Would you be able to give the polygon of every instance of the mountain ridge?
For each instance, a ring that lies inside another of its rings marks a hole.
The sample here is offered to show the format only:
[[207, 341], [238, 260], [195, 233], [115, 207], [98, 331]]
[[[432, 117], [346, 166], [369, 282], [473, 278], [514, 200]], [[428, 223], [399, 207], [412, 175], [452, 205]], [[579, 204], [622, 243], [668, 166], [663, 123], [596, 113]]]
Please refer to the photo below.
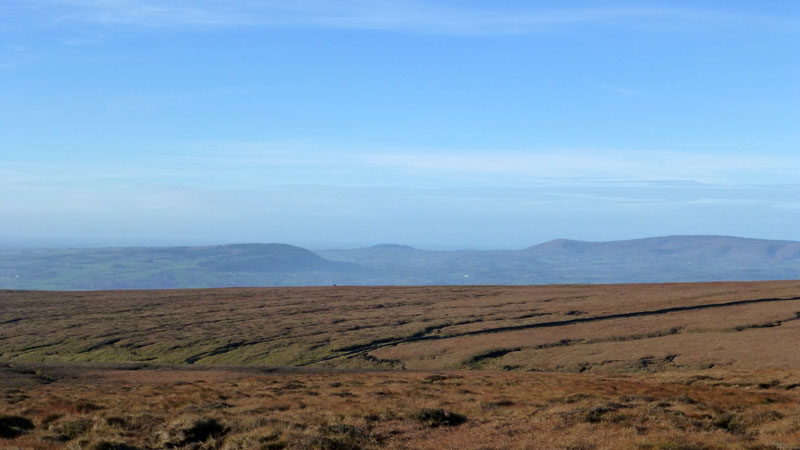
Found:
[[[565, 239], [556, 239], [522, 249], [525, 251], [550, 251], [553, 247], [573, 251], [578, 248], [584, 251], [591, 249], [595, 250], [613, 247], [616, 252], [637, 245], [658, 251], [675, 253], [679, 250], [686, 250], [686, 246], [694, 246], [688, 249], [696, 251], [704, 246], [707, 250], [711, 245], [718, 245], [717, 252], [724, 254], [736, 249], [741, 252], [747, 250], [752, 251], [762, 247], [768, 256], [776, 256], [786, 259], [800, 258], [800, 242], [788, 240], [771, 240], [719, 235], [670, 235], [664, 236], [635, 239], [608, 241], [585, 241]], [[784, 249], [778, 249], [781, 245]]]
[[89, 249], [50, 249], [0, 250], [0, 288], [72, 290], [186, 288], [238, 286], [293, 286], [341, 284], [372, 285], [550, 284], [773, 280], [800, 278], [800, 241], [769, 240], [717, 235], [672, 235], [646, 238], [597, 242], [566, 239], [556, 239], [517, 250], [423, 250], [400, 244], [384, 244], [352, 249], [310, 250], [293, 245], [277, 243], [254, 243], [183, 247], [113, 247]]

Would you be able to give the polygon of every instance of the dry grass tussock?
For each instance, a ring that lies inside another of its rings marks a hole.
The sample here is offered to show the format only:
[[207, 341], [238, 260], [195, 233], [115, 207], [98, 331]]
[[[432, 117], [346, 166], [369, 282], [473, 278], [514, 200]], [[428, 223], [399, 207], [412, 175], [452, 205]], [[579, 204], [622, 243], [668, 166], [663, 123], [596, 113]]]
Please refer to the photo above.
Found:
[[[483, 372], [323, 372], [256, 374], [252, 370], [156, 368], [132, 370], [109, 368], [89, 372], [83, 367], [41, 367], [54, 381], [44, 382], [33, 375], [9, 378], [0, 391], [0, 448], [61, 449], [378, 449], [711, 449], [792, 449], [800, 443], [800, 378], [795, 372], [728, 372], [720, 370], [642, 375], [599, 376], [588, 374]], [[19, 372], [25, 368], [5, 367], [0, 375]]]
[[198, 450], [275, 449], [504, 449], [773, 450], [800, 449], [800, 354], [794, 347], [800, 335], [800, 281], [783, 282], [581, 286], [379, 287], [282, 288], [95, 292], [42, 292], [0, 291], [0, 449], [80, 449], [105, 450], [193, 449]]

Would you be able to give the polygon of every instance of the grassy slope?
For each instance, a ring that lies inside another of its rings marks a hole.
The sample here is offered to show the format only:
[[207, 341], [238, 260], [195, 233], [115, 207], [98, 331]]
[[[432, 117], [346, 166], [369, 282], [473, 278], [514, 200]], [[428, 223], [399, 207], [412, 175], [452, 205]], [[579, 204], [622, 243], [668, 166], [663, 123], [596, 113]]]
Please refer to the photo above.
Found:
[[[575, 449], [704, 450], [727, 449], [791, 449], [800, 441], [797, 412], [800, 401], [800, 379], [796, 372], [736, 372], [720, 370], [640, 376], [594, 376], [583, 374], [468, 372], [259, 373], [245, 370], [179, 370], [164, 368], [129, 370], [108, 368], [15, 366], [0, 369], [0, 433], [4, 414], [28, 419], [31, 427], [9, 441], [0, 437], [0, 448], [60, 449], [65, 448], [158, 449], [168, 447], [190, 449], [425, 449]], [[420, 417], [427, 407], [460, 415], [465, 422], [442, 423]], [[195, 432], [204, 425], [217, 424], [217, 433], [206, 438]]]
[[[217, 364], [426, 369], [488, 368], [509, 370], [590, 371], [621, 372], [670, 368], [696, 369], [715, 366], [800, 367], [800, 352], [785, 352], [785, 343], [799, 332], [800, 281], [779, 282], [658, 284], [652, 285], [569, 285], [559, 286], [243, 288], [200, 290], [73, 292], [8, 291], [0, 293], [0, 361], [140, 361], [174, 364]], [[757, 304], [748, 301], [768, 299]]]
[[[790, 449], [799, 442], [800, 358], [791, 345], [798, 338], [800, 280], [791, 282], [521, 287], [295, 288], [90, 292], [0, 291], [0, 437], [0, 448], [180, 449], [482, 449], [645, 450]], [[311, 365], [288, 369], [263, 368], [264, 364]], [[103, 363], [99, 361], [150, 361], [146, 364]], [[404, 367], [430, 370], [364, 370]], [[156, 366], [154, 362], [180, 363], [176, 366]]]

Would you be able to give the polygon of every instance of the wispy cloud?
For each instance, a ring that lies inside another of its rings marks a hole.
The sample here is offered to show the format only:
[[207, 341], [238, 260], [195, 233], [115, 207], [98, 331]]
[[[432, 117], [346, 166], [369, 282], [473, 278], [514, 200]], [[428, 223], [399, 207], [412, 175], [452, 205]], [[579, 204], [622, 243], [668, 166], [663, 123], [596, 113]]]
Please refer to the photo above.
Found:
[[[777, 161], [761, 155], [692, 155], [676, 152], [565, 151], [532, 152], [352, 151], [346, 157], [307, 145], [256, 144], [216, 145], [205, 153], [200, 150], [176, 152], [171, 156], [150, 156], [79, 163], [67, 161], [2, 161], [0, 172], [0, 216], [8, 218], [0, 236], [54, 237], [53, 223], [65, 238], [97, 239], [115, 245], [133, 240], [171, 239], [180, 244], [206, 240], [223, 242], [274, 241], [305, 245], [311, 237], [323, 235], [332, 242], [356, 242], [363, 244], [398, 241], [420, 246], [474, 245], [520, 247], [555, 237], [601, 240], [646, 235], [708, 233], [797, 239], [799, 185], [792, 176], [800, 171], [798, 158]], [[486, 230], [507, 230], [488, 240]], [[694, 179], [717, 179], [713, 182], [681, 181]]]
[[552, 151], [516, 152], [501, 151], [487, 152], [414, 152], [378, 153], [366, 156], [367, 161], [375, 165], [415, 172], [425, 172], [445, 174], [484, 175], [553, 179], [613, 180], [621, 181], [658, 180], [678, 180], [717, 184], [768, 183], [791, 183], [800, 169], [800, 158], [775, 157], [756, 153], [748, 154], [725, 154], [667, 151], [568, 150], [551, 150]]
[[634, 188], [645, 184], [666, 189], [693, 189], [705, 186], [787, 187], [793, 191], [797, 188], [796, 174], [800, 172], [800, 157], [755, 152], [733, 153], [600, 149], [461, 150], [425, 149], [416, 148], [376, 149], [330, 147], [322, 143], [286, 142], [255, 142], [251, 143], [174, 144], [172, 151], [166, 148], [160, 155], [142, 156], [124, 161], [113, 159], [91, 163], [4, 161], [4, 170], [0, 174], [5, 181], [47, 185], [119, 183], [136, 185], [149, 184], [172, 184], [196, 186], [227, 186], [233, 188], [251, 188], [292, 185], [328, 185], [374, 187], [408, 186], [441, 187], [449, 186], [486, 188], [519, 187], [546, 184], [562, 186], [599, 183]]
[[672, 6], [656, 7], [640, 7], [620, 6], [590, 7], [583, 4], [572, 6], [561, 4], [555, 7], [504, 7], [493, 4], [491, 8], [457, 7], [433, 1], [342, 0], [338, 1], [306, 0], [225, 1], [217, 0], [176, 0], [168, 2], [157, 0], [25, 0], [39, 11], [50, 10], [55, 20], [113, 25], [128, 25], [158, 27], [171, 26], [228, 27], [234, 26], [313, 27], [462, 35], [469, 34], [509, 34], [534, 32], [556, 27], [592, 23], [623, 21], [662, 20], [688, 22], [708, 21], [731, 23], [742, 21], [744, 16], [725, 12]]
[[609, 84], [605, 83], [593, 83], [598, 87], [606, 91], [610, 92], [627, 97], [631, 97], [635, 96], [639, 94], [639, 92], [633, 89], [628, 88]]
[[5, 45], [0, 47], [0, 70], [5, 69], [11, 69], [32, 62], [37, 61], [43, 57], [40, 53], [22, 45]]

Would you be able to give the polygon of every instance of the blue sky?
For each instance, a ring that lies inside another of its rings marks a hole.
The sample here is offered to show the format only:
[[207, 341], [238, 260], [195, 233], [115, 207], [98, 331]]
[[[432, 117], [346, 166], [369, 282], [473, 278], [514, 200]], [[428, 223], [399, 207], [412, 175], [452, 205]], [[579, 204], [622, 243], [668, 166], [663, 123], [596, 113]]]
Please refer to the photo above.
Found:
[[347, 247], [395, 242], [427, 248], [520, 248], [554, 238], [605, 240], [672, 234], [722, 234], [800, 241], [800, 1], [633, 2], [421, 1], [21, 0], [0, 5], [0, 246], [147, 245], [284, 242], [316, 248]]

